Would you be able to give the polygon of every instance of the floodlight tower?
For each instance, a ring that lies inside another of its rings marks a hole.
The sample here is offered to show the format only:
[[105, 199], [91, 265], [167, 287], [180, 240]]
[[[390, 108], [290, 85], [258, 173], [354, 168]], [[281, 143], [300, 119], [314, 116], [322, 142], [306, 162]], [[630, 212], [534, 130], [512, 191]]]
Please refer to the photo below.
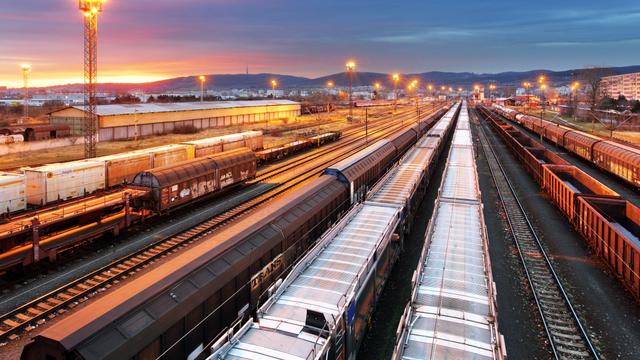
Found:
[[85, 142], [85, 158], [91, 158], [96, 156], [97, 128], [97, 85], [97, 57], [98, 27], [98, 15], [103, 9], [103, 5], [107, 0], [79, 0], [79, 9], [83, 14], [84, 22], [84, 92], [85, 112], [83, 126], [83, 130]]
[[31, 70], [31, 65], [27, 64], [21, 64], [21, 68], [23, 76], [23, 85], [24, 89], [23, 100], [23, 118], [20, 119], [19, 122], [21, 124], [25, 121], [27, 121], [29, 117], [29, 106], [28, 102], [29, 98], [29, 77]]

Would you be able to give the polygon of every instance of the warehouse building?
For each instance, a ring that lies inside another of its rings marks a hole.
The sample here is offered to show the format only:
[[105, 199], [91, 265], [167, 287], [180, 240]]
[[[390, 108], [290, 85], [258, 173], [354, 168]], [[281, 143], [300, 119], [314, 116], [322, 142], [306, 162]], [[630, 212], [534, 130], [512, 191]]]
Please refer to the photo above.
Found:
[[[300, 104], [289, 100], [258, 100], [250, 101], [209, 102], [185, 103], [169, 103], [101, 105], [97, 106], [98, 124], [98, 141], [107, 141], [132, 139], [138, 136], [146, 136], [171, 132], [178, 127], [191, 126], [201, 129], [238, 125], [277, 120], [289, 122], [293, 120], [300, 115]], [[50, 113], [51, 124], [62, 124], [70, 126], [72, 135], [82, 136], [82, 126], [85, 112], [83, 106], [72, 106]]]

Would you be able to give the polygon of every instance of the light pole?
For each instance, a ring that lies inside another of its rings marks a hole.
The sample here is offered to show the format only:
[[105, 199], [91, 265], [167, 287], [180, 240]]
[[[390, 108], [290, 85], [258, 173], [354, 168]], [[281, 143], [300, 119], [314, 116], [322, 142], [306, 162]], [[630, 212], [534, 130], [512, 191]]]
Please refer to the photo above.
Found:
[[381, 86], [382, 85], [378, 82], [377, 81], [374, 85], [376, 97], [375, 101], [376, 99], [377, 101], [379, 97], [379, 93]]
[[331, 111], [332, 100], [331, 89], [332, 89], [334, 85], [333, 81], [328, 81], [327, 84], [328, 91], [327, 89], [328, 97], [328, 107], [327, 112], [330, 113]]
[[398, 93], [397, 88], [400, 78], [399, 74], [395, 73], [397, 74], [393, 74], [392, 78], [394, 83], [394, 114], [397, 109], [397, 105]]
[[24, 91], [23, 98], [23, 118], [18, 121], [21, 125], [23, 122], [28, 120], [29, 116], [29, 106], [28, 102], [29, 98], [29, 77], [31, 70], [31, 65], [27, 64], [22, 64], [21, 67], [23, 78]]
[[271, 79], [272, 94], [272, 98], [275, 99], [276, 97], [275, 91], [278, 84], [276, 80], [274, 78], [272, 81]]
[[200, 75], [202, 76], [199, 76], [200, 86], [200, 93], [201, 91], [200, 98], [200, 102], [203, 102], [204, 100], [204, 85], [206, 81], [206, 77], [204, 75]]
[[542, 112], [540, 118], [540, 141], [542, 144], [543, 140], [543, 119], [545, 115], [546, 105], [546, 98], [545, 93], [546, 87], [545, 78], [544, 76], [540, 76], [538, 80], [539, 84], [540, 84], [541, 94], [542, 108]]
[[526, 104], [525, 109], [525, 113], [528, 113], [528, 109], [530, 106], [529, 102], [530, 100], [529, 96], [528, 95], [528, 91], [531, 85], [531, 83], [527, 81], [523, 82], [523, 84], [525, 90]]
[[346, 64], [347, 74], [348, 72], [349, 92], [349, 119], [352, 120], [353, 118], [353, 107], [352, 90], [353, 82], [352, 78], [354, 70], [356, 65], [354, 61], [348, 61]]
[[576, 120], [576, 114], [578, 110], [578, 97], [577, 92], [579, 88], [580, 84], [580, 83], [576, 81], [572, 84], [571, 88], [571, 92], [573, 99], [572, 98], [573, 113], [573, 117], [574, 123]]

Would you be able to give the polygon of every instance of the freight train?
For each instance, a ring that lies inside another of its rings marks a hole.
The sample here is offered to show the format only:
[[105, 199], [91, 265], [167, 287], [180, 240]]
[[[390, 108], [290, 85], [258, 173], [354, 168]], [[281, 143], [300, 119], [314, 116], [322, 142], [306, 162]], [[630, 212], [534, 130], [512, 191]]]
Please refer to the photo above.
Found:
[[496, 116], [489, 109], [481, 109], [489, 122], [544, 191], [552, 202], [558, 207], [594, 251], [611, 269], [636, 298], [640, 299], [640, 209], [624, 199], [607, 187], [529, 138], [519, 130]]
[[489, 256], [488, 239], [484, 222], [482, 203], [467, 110], [465, 103], [459, 117], [433, 214], [429, 223], [420, 260], [412, 278], [412, 295], [398, 326], [393, 359], [504, 359], [506, 355], [504, 339], [498, 330], [498, 317], [495, 288]]
[[535, 133], [542, 136], [559, 147], [563, 148], [579, 157], [591, 162], [601, 169], [617, 176], [633, 186], [640, 189], [640, 149], [627, 146], [613, 141], [605, 140], [595, 136], [536, 117], [527, 115], [506, 107], [495, 105], [491, 109], [504, 117], [521, 125]]
[[[154, 271], [143, 274], [75, 312], [44, 331], [25, 347], [22, 355], [23, 359], [113, 358], [155, 358], [163, 353], [168, 358], [186, 358], [192, 353], [202, 351], [203, 347], [222, 333], [226, 327], [255, 309], [268, 298], [269, 290], [279, 277], [288, 272], [324, 232], [339, 221], [352, 205], [353, 196], [363, 188], [370, 188], [401, 154], [395, 149], [392, 157], [388, 152], [394, 145], [387, 140], [382, 140], [354, 154], [330, 172], [271, 202], [268, 207], [252, 212], [220, 231], [209, 235], [197, 244], [158, 266]], [[434, 116], [420, 119], [430, 124], [425, 129], [430, 128], [436, 120]], [[445, 116], [453, 118], [459, 109], [457, 104]], [[419, 138], [414, 128], [402, 130]]]
[[239, 322], [238, 326], [227, 332], [211, 346], [209, 360], [222, 359], [255, 359], [259, 358], [280, 359], [298, 358], [307, 359], [354, 359], [367, 329], [371, 315], [402, 246], [403, 234], [407, 233], [415, 211], [423, 196], [438, 158], [455, 120], [452, 116], [445, 116], [438, 123], [444, 131], [440, 136], [429, 133], [390, 170], [367, 195], [366, 201], [356, 206], [337, 224], [324, 234], [317, 244], [295, 267], [282, 283], [278, 284], [271, 289], [272, 295], [258, 311], [256, 321]]

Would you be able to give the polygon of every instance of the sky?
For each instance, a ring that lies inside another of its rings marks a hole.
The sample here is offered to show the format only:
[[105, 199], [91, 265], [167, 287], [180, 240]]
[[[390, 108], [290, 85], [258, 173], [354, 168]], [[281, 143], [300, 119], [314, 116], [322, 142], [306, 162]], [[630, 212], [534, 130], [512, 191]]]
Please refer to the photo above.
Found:
[[[313, 77], [341, 72], [347, 59], [355, 59], [358, 71], [414, 73], [428, 71], [504, 72], [540, 69], [563, 70], [591, 65], [622, 66], [640, 64], [640, 1], [546, 0], [533, 1], [461, 0], [438, 1], [426, 0], [269, 0], [108, 0], [99, 20], [99, 82], [142, 82], [197, 74], [244, 73], [248, 63], [250, 73], [275, 73]], [[19, 87], [22, 82], [20, 63], [32, 64], [31, 85], [36, 86], [82, 82], [82, 19], [77, 0], [0, 0], [0, 86]]]

